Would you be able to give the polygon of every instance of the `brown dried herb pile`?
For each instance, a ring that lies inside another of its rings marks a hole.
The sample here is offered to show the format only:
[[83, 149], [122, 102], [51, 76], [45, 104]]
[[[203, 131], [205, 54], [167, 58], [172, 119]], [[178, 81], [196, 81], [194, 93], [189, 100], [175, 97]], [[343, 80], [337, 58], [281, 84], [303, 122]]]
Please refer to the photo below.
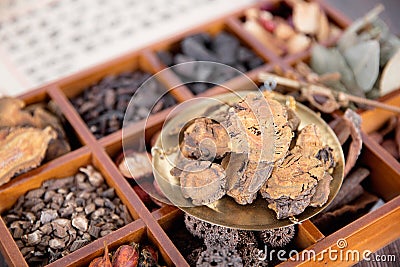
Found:
[[231, 197], [238, 203], [243, 205], [252, 203], [257, 196], [258, 192], [268, 201], [268, 206], [276, 212], [278, 220], [302, 213], [308, 206], [319, 207], [326, 203], [330, 191], [329, 186], [332, 179], [330, 172], [335, 165], [332, 149], [322, 143], [323, 138], [317, 126], [311, 123], [299, 130], [300, 120], [292, 109], [279, 103], [268, 95], [259, 95], [250, 93], [242, 101], [235, 103], [228, 108], [223, 108], [217, 111], [225, 115], [219, 117], [225, 118], [219, 122], [206, 118], [198, 118], [184, 130], [181, 146], [181, 153], [178, 157], [177, 165], [171, 170], [171, 174], [179, 178], [184, 198], [190, 199], [194, 205], [205, 205], [213, 202], [227, 195]]
[[96, 239], [102, 237], [131, 222], [132, 220], [127, 208], [115, 193], [114, 188], [110, 188], [105, 182], [103, 176], [90, 165], [82, 169], [74, 176], [58, 179], [46, 180], [40, 188], [32, 190], [21, 196], [11, 210], [2, 215], [10, 231], [27, 262], [33, 266], [42, 266], [52, 262], [82, 247]]
[[60, 117], [56, 116], [58, 110], [51, 101], [48, 105], [42, 104], [36, 104], [25, 107], [25, 103], [20, 99], [8, 97], [2, 97], [0, 100], [0, 160], [2, 163], [0, 170], [0, 185], [6, 183], [14, 176], [27, 171], [40, 165], [44, 159], [48, 161], [67, 153], [71, 150], [70, 145], [67, 139]]

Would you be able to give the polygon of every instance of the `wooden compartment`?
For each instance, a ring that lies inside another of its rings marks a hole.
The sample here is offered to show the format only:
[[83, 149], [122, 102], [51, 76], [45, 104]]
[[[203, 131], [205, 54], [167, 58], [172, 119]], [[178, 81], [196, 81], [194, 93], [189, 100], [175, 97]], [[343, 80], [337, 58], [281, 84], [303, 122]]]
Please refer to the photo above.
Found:
[[[20, 196], [33, 189], [39, 188], [43, 182], [51, 179], [55, 179], [67, 177], [76, 174], [79, 168], [89, 165], [93, 165], [97, 170], [101, 172], [108, 186], [114, 188], [117, 196], [121, 199], [122, 203], [126, 205], [134, 221], [140, 221], [140, 216], [137, 210], [141, 208], [141, 202], [124, 192], [124, 190], [127, 186], [126, 181], [122, 180], [118, 177], [112, 176], [105, 168], [98, 157], [90, 152], [87, 148], [83, 148], [73, 153], [71, 153], [65, 157], [63, 162], [59, 161], [54, 163], [48, 168], [27, 176], [22, 179], [14, 180], [0, 189], [0, 196], [3, 200], [0, 205], [0, 214], [11, 208]], [[8, 260], [10, 265], [23, 266], [27, 265], [21, 253], [15, 243], [3, 220], [0, 220], [0, 227], [1, 237], [0, 244], [1, 250]], [[72, 263], [81, 258], [82, 253], [91, 253], [91, 243], [50, 264], [64, 266], [65, 262]], [[97, 239], [98, 243], [102, 240], [106, 241], [110, 237], [107, 236]], [[117, 232], [118, 230], [113, 231]]]
[[[245, 11], [238, 12], [170, 37], [144, 49], [130, 52], [115, 59], [93, 67], [20, 96], [28, 103], [51, 99], [56, 102], [69, 123], [76, 138], [83, 146], [62, 157], [58, 158], [14, 179], [9, 183], [0, 187], [0, 212], [9, 209], [19, 196], [31, 189], [39, 187], [42, 182], [54, 177], [59, 178], [74, 174], [79, 167], [89, 163], [93, 164], [104, 176], [110, 186], [115, 188], [117, 194], [128, 208], [135, 221], [109, 234], [54, 262], [50, 266], [87, 266], [90, 261], [104, 252], [104, 240], [111, 250], [133, 241], [149, 243], [157, 247], [161, 255], [162, 263], [168, 266], [187, 266], [187, 262], [175, 245], [175, 241], [169, 237], [175, 227], [183, 227], [183, 213], [176, 207], [165, 205], [152, 212], [149, 211], [119, 171], [113, 160], [122, 149], [122, 130], [96, 140], [69, 100], [80, 93], [87, 87], [107, 75], [140, 69], [154, 74], [161, 71], [157, 78], [167, 89], [174, 88], [170, 92], [179, 103], [197, 97], [205, 97], [227, 92], [227, 88], [216, 86], [197, 96], [193, 95], [186, 86], [177, 86], [182, 84], [176, 74], [168, 70], [157, 57], [156, 51], [177, 49], [177, 43], [186, 36], [201, 32], [215, 34], [223, 30], [233, 33], [244, 44], [263, 59], [266, 64], [247, 73], [249, 79], [240, 77], [228, 81], [222, 85], [233, 90], [250, 89], [252, 81], [256, 81], [259, 71], [272, 71], [276, 68], [290, 70], [293, 63], [309, 58], [309, 51], [284, 58], [280, 58], [269, 51], [243, 28], [240, 21]], [[337, 249], [337, 241], [341, 238], [345, 238], [348, 245], [345, 250], [355, 249], [375, 251], [400, 237], [400, 227], [397, 222], [400, 218], [400, 166], [397, 161], [385, 154], [381, 147], [366, 136], [384, 121], [386, 114], [369, 110], [362, 115], [364, 120], [363, 129], [364, 148], [359, 163], [369, 167], [371, 174], [365, 186], [387, 202], [382, 207], [365, 215], [330, 235], [325, 237], [310, 220], [300, 223], [293, 246], [300, 251], [313, 249], [318, 256], [328, 249]], [[136, 144], [143, 141], [149, 146], [152, 138], [161, 128], [170, 111], [176, 107], [172, 107], [149, 117], [147, 121], [142, 120], [124, 129], [124, 135], [134, 148]], [[0, 220], [0, 250], [9, 266], [28, 266], [2, 219]], [[332, 21], [343, 28], [349, 25], [349, 21], [321, 0], [316, 0], [325, 10]], [[339, 262], [329, 261], [327, 256], [322, 262], [316, 262], [306, 256], [302, 262], [287, 261], [279, 264], [283, 266], [305, 265], [314, 266], [318, 264], [336, 266]], [[398, 96], [387, 101], [398, 104], [400, 100]], [[341, 262], [344, 267], [355, 262]], [[145, 129], [145, 133], [140, 132]]]
[[[134, 52], [124, 57], [121, 57], [102, 65], [94, 67], [76, 75], [61, 81], [58, 85], [62, 94], [58, 94], [57, 96], [64, 104], [73, 121], [80, 127], [84, 126], [86, 134], [92, 135], [87, 124], [86, 123], [78, 112], [68, 100], [75, 98], [87, 89], [88, 87], [96, 84], [104, 78], [111, 75], [116, 76], [122, 73], [138, 71], [142, 71], [153, 75], [157, 73], [157, 68], [148, 61], [152, 60], [147, 57], [145, 53]], [[169, 90], [170, 86], [166, 77], [168, 75], [167, 70], [154, 76], [156, 81], [162, 86], [164, 87], [166, 93], [170, 94], [174, 99], [176, 103], [187, 99], [182, 92], [177, 89], [173, 89]], [[111, 134], [108, 134], [107, 134], [99, 139], [107, 138], [111, 135], [118, 137], [123, 133], [119, 130]], [[139, 126], [146, 119], [142, 119], [131, 123], [133, 125]], [[162, 114], [169, 107], [165, 107], [162, 111], [158, 112]]]
[[[231, 34], [239, 40], [241, 45], [251, 50], [261, 59], [266, 63], [271, 61], [265, 48], [256, 40], [241, 28], [235, 17], [226, 17], [207, 25], [203, 25], [172, 37], [162, 41], [156, 44], [149, 49], [154, 63], [160, 70], [169, 67], [157, 56], [157, 52], [164, 51], [170, 51], [173, 55], [180, 52], [180, 42], [186, 37], [201, 33], [207, 33], [212, 37], [223, 31]], [[172, 71], [168, 73], [171, 84], [171, 88], [177, 87], [178, 88], [184, 88], [185, 91], [189, 91], [193, 95], [194, 93], [189, 89], [187, 85], [183, 85], [179, 75]], [[236, 76], [230, 80], [224, 82], [221, 86], [215, 85], [209, 85], [212, 86], [199, 95], [206, 95], [211, 90], [222, 87], [226, 87], [231, 89], [232, 86], [236, 88], [234, 81], [239, 81], [244, 78], [240, 76]], [[254, 77], [255, 73], [265, 69], [265, 64], [254, 69], [250, 70], [245, 73], [246, 75]]]

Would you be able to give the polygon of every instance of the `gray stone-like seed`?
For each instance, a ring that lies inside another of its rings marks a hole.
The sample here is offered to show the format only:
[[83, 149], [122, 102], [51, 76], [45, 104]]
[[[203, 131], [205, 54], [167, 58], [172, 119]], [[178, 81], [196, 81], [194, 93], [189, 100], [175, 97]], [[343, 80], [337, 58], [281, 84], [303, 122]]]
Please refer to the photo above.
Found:
[[79, 230], [83, 231], [87, 231], [88, 225], [88, 220], [83, 216], [77, 216], [76, 218], [72, 219], [72, 226]]
[[87, 215], [90, 214], [95, 211], [96, 207], [97, 206], [93, 203], [89, 204], [85, 207], [85, 212]]
[[35, 189], [28, 192], [25, 197], [28, 199], [34, 198], [38, 198], [40, 199], [42, 197], [46, 190], [43, 188], [37, 188], [39, 189]]
[[49, 247], [53, 249], [60, 249], [65, 247], [65, 242], [60, 239], [56, 238], [49, 240]]
[[46, 223], [50, 222], [55, 219], [58, 218], [58, 215], [56, 210], [43, 210], [41, 213], [40, 220], [42, 224], [46, 224]]
[[41, 231], [37, 230], [32, 233], [31, 233], [26, 236], [27, 242], [27, 244], [33, 246], [39, 244], [41, 240], [42, 235]]

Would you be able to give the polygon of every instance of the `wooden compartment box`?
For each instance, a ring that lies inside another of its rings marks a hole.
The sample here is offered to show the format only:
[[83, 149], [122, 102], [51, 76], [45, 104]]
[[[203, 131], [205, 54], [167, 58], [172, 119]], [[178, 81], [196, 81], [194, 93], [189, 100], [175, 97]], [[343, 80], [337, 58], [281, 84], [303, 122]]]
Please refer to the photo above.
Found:
[[[288, 69], [293, 62], [308, 58], [309, 51], [284, 58], [276, 56], [242, 28], [240, 20], [244, 16], [245, 9], [235, 13], [182, 33], [138, 51], [133, 51], [115, 59], [29, 92], [19, 97], [28, 103], [32, 103], [44, 100], [54, 100], [70, 125], [81, 146], [69, 153], [15, 178], [8, 183], [0, 187], [0, 214], [10, 208], [20, 196], [31, 189], [38, 188], [43, 181], [53, 178], [59, 178], [74, 174], [81, 165], [92, 164], [103, 174], [109, 186], [113, 187], [123, 203], [127, 206], [134, 221], [104, 237], [96, 240], [68, 255], [48, 265], [51, 266], [87, 266], [91, 260], [103, 254], [105, 240], [111, 250], [133, 241], [151, 244], [157, 248], [161, 256], [160, 263], [169, 266], [188, 266], [187, 262], [175, 245], [171, 233], [177, 225], [182, 227], [183, 213], [176, 207], [165, 205], [152, 212], [149, 211], [127, 181], [121, 174], [113, 161], [121, 150], [122, 130], [117, 131], [100, 139], [96, 139], [69, 100], [81, 93], [85, 88], [106, 76], [139, 69], [153, 74], [162, 71], [157, 79], [168, 89], [173, 88], [170, 92], [178, 103], [197, 97], [214, 95], [226, 92], [225, 88], [215, 86], [196, 97], [178, 78], [171, 70], [162, 70], [166, 67], [157, 56], [157, 51], [173, 49], [182, 38], [195, 33], [206, 32], [213, 34], [226, 30], [233, 34], [265, 61], [265, 65], [246, 73], [255, 82], [259, 71], [270, 71], [275, 68]], [[367, 135], [382, 123], [386, 115], [376, 109], [363, 114], [363, 128], [364, 148], [358, 163], [368, 168], [371, 172], [366, 186], [386, 202], [383, 206], [371, 212], [326, 237], [309, 219], [299, 224], [294, 244], [299, 251], [312, 249], [319, 255], [329, 249], [337, 249], [337, 241], [344, 238], [347, 242], [346, 250], [354, 249], [375, 251], [400, 237], [400, 165]], [[142, 136], [140, 131], [145, 128], [145, 141], [149, 146], [153, 135], [158, 132], [172, 107], [150, 116], [147, 122], [142, 120], [131, 125], [126, 129], [125, 136], [137, 141]], [[0, 220], [0, 250], [9, 266], [28, 266], [5, 224], [4, 220]], [[327, 257], [322, 261], [316, 262], [306, 257], [300, 262], [286, 261], [279, 264], [283, 266], [308, 265], [349, 266], [355, 262], [330, 262]], [[348, 26], [349, 21], [336, 11], [322, 1], [317, 1], [327, 13], [332, 21], [342, 27]], [[238, 77], [223, 84], [232, 90], [249, 89], [249, 80]], [[396, 104], [400, 103], [400, 98], [397, 96], [387, 101]]]

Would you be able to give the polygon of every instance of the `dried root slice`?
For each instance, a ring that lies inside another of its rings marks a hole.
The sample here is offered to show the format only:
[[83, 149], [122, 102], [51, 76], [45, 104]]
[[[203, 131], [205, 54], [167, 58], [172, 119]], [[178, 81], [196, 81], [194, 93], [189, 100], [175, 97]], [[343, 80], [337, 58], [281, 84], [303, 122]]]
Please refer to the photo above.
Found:
[[51, 140], [57, 137], [56, 132], [51, 127], [47, 127], [43, 130], [31, 128], [23, 128], [13, 129], [12, 131], [4, 130], [0, 131], [0, 157], [1, 161], [0, 176], [0, 185], [9, 181], [15, 174], [26, 171], [39, 165], [45, 156], [48, 145]]
[[268, 200], [270, 204], [267, 206], [275, 211], [278, 219], [281, 219], [302, 213], [310, 203], [311, 199], [315, 192], [318, 181], [318, 178], [323, 176], [325, 171], [320, 160], [314, 157], [305, 157], [301, 151], [290, 155], [286, 158], [282, 164], [274, 169], [270, 177], [260, 190], [261, 195]]
[[197, 267], [221, 266], [242, 267], [243, 265], [242, 260], [238, 253], [235, 249], [229, 249], [225, 247], [221, 247], [217, 246], [219, 247], [208, 248], [200, 254], [200, 256], [196, 264]]
[[258, 162], [248, 161], [244, 154], [236, 154], [232, 153], [229, 158], [229, 163], [225, 168], [227, 175], [227, 195], [231, 196], [239, 204], [243, 205], [252, 203], [257, 196], [257, 194], [260, 189], [270, 175], [273, 167], [272, 163], [262, 162]]
[[304, 156], [311, 156], [315, 157], [318, 153], [324, 146], [322, 142], [322, 137], [319, 128], [314, 124], [308, 124], [302, 129], [301, 130], [297, 138], [296, 145], [296, 146], [301, 148]]
[[150, 161], [147, 152], [138, 152], [134, 151], [125, 156], [124, 160], [119, 164], [119, 169], [123, 176], [127, 178], [132, 178], [137, 180], [141, 178], [151, 176], [152, 174], [152, 166]]
[[[226, 193], [226, 177], [224, 169], [218, 164], [212, 163], [208, 161], [195, 161], [187, 164], [181, 172], [179, 176], [183, 195], [186, 198], [191, 198], [194, 205], [207, 205], [223, 197]], [[174, 172], [173, 175], [178, 173]]]
[[181, 149], [183, 155], [190, 158], [194, 158], [200, 160], [207, 160], [211, 161], [215, 159], [220, 159], [230, 151], [229, 144], [229, 137], [226, 131], [223, 126], [212, 120], [208, 118], [200, 118], [195, 120], [193, 124], [191, 125], [185, 130], [183, 140], [181, 144]]
[[0, 98], [0, 128], [6, 127], [27, 126], [32, 126], [35, 124], [33, 119], [31, 115], [27, 112], [23, 112], [22, 110], [25, 106], [25, 104], [22, 100], [15, 98], [8, 97]]
[[261, 231], [257, 234], [259, 234], [259, 238], [268, 246], [277, 247], [282, 247], [290, 243], [293, 238], [294, 238], [295, 232], [295, 228], [292, 224], [291, 226], [284, 227], [268, 230]]
[[273, 130], [270, 126], [273, 124], [273, 120], [271, 116], [271, 110], [266, 100], [260, 95], [252, 94], [248, 94], [244, 100], [236, 104], [229, 109], [228, 118], [226, 128], [228, 131], [231, 141], [232, 152], [234, 153], [247, 155], [250, 161], [259, 162], [257, 161], [272, 162], [273, 160], [273, 152], [271, 152], [274, 141]]
[[300, 120], [292, 109], [283, 105], [277, 101], [271, 98], [271, 94], [267, 92], [264, 93], [264, 98], [268, 103], [271, 112], [273, 116], [272, 120], [273, 126], [273, 139], [274, 149], [273, 147], [274, 155], [274, 162], [280, 162], [287, 155], [293, 136], [293, 131], [297, 130], [300, 123]]

